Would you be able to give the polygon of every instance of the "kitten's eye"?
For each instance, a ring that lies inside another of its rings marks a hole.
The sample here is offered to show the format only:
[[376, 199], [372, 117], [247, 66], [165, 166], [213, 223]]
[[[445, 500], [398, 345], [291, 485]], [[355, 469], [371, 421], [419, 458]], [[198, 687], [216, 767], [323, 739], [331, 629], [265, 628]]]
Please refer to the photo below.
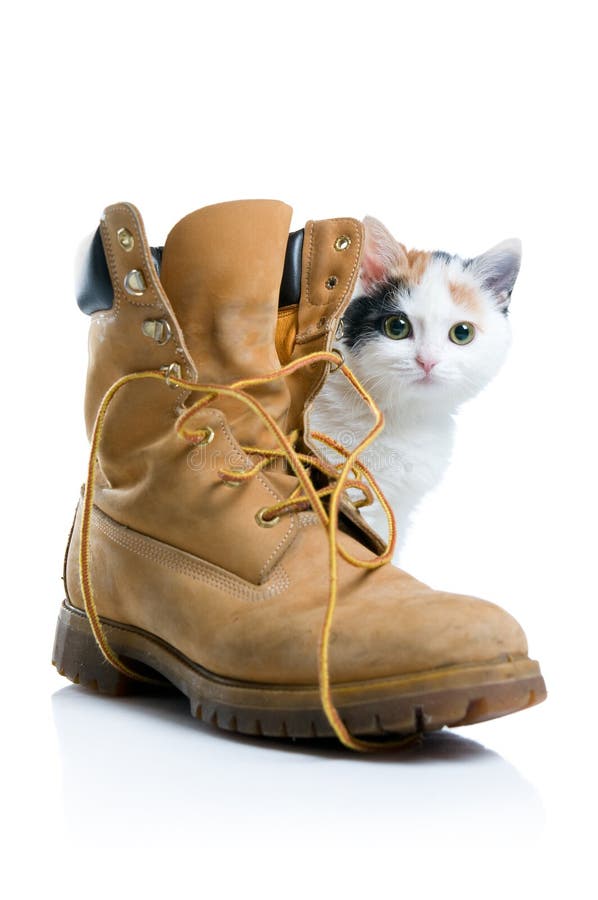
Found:
[[472, 323], [465, 322], [457, 323], [450, 329], [449, 336], [450, 340], [456, 344], [463, 345], [470, 343], [473, 339], [475, 335], [475, 327]]
[[410, 336], [412, 332], [411, 324], [407, 318], [403, 315], [388, 316], [383, 322], [385, 335], [394, 340], [399, 340], [404, 339]]

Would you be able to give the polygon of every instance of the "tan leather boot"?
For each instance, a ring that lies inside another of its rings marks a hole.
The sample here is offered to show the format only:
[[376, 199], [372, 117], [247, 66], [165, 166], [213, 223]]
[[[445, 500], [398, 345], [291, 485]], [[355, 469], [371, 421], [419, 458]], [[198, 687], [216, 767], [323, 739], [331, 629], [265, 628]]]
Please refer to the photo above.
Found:
[[132, 689], [138, 680], [167, 680], [189, 697], [193, 714], [220, 727], [249, 734], [301, 737], [336, 736], [355, 750], [378, 745], [354, 736], [406, 735], [488, 719], [522, 709], [544, 699], [545, 690], [538, 664], [528, 658], [525, 634], [507, 612], [482, 600], [435, 591], [387, 563], [392, 550], [369, 530], [343, 490], [351, 484], [369, 498], [377, 489], [353, 457], [333, 472], [304, 435], [304, 413], [330, 367], [341, 368], [333, 377], [352, 377], [329, 348], [357, 276], [363, 235], [360, 223], [350, 218], [311, 223], [289, 237], [291, 209], [276, 201], [242, 201], [205, 208], [186, 217], [170, 232], [162, 254], [149, 248], [139, 213], [128, 203], [107, 208], [89, 255], [88, 278], [79, 295], [80, 306], [91, 315], [89, 368], [85, 412], [92, 447], [88, 479], [69, 540], [65, 569], [66, 599], [59, 614], [53, 664], [70, 679], [115, 694]]

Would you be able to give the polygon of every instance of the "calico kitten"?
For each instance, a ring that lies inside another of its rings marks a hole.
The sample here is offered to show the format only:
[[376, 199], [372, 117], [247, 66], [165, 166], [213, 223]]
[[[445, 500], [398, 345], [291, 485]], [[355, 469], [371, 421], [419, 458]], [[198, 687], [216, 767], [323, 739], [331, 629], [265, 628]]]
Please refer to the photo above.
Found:
[[[517, 239], [506, 240], [471, 260], [441, 252], [407, 251], [377, 219], [365, 218], [365, 246], [357, 288], [344, 315], [335, 345], [385, 414], [385, 430], [361, 458], [373, 471], [395, 514], [398, 528], [398, 550], [403, 544], [410, 517], [423, 496], [439, 482], [450, 460], [454, 433], [454, 414], [462, 403], [476, 395], [495, 376], [504, 361], [511, 341], [507, 311], [520, 266], [521, 246]], [[356, 445], [373, 423], [345, 380], [331, 375], [316, 399], [309, 418], [310, 428], [325, 432], [350, 448]], [[386, 520], [378, 504], [361, 509], [365, 518], [380, 534], [386, 534]]]

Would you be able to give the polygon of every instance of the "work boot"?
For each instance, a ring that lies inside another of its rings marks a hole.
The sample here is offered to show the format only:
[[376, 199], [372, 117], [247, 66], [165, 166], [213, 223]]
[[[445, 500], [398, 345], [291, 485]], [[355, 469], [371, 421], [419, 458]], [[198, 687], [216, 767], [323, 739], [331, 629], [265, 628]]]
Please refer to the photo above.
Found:
[[[303, 738], [336, 736], [353, 750], [369, 750], [447, 725], [463, 725], [507, 714], [540, 702], [546, 694], [538, 664], [528, 658], [525, 636], [517, 622], [499, 607], [479, 599], [435, 591], [390, 564], [394, 534], [393, 516], [369, 472], [359, 462], [356, 453], [374, 439], [384, 423], [370, 398], [331, 347], [338, 322], [352, 294], [362, 252], [363, 226], [351, 218], [311, 223], [289, 236], [291, 208], [276, 201], [239, 201], [200, 209], [176, 224], [162, 249], [149, 248], [138, 210], [124, 202], [107, 208], [94, 238], [78, 300], [90, 319], [90, 351], [85, 410], [91, 452], [87, 479], [69, 539], [65, 568], [66, 597], [59, 614], [53, 660], [61, 675], [114, 695], [132, 690], [140, 682], [170, 683], [189, 697], [192, 715], [225, 729], [256, 735]], [[333, 467], [318, 451], [327, 436], [309, 435], [305, 414], [325, 377], [341, 377], [372, 410], [373, 431], [354, 452], [336, 448], [342, 462]], [[390, 525], [387, 544], [365, 524], [358, 508], [371, 501], [382, 503]]]

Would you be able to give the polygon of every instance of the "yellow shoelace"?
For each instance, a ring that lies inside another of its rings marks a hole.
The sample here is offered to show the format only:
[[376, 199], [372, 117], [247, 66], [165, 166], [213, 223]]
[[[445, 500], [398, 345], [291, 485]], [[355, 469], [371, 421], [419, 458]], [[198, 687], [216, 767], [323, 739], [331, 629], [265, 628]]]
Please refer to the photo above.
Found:
[[[414, 741], [414, 736], [383, 743], [358, 739], [349, 732], [333, 702], [329, 675], [329, 645], [331, 628], [337, 600], [339, 554], [347, 563], [362, 569], [375, 569], [391, 561], [396, 538], [396, 529], [392, 511], [370, 471], [356, 457], [373, 442], [383, 428], [383, 415], [369, 394], [336, 353], [319, 350], [262, 377], [240, 380], [230, 385], [198, 384], [179, 379], [161, 371], [145, 371], [125, 375], [113, 384], [106, 393], [98, 410], [91, 441], [89, 465], [83, 503], [80, 537], [80, 580], [85, 610], [98, 647], [108, 662], [130, 679], [150, 682], [154, 681], [128, 667], [110, 647], [98, 614], [91, 581], [90, 552], [90, 529], [95, 491], [97, 457], [107, 411], [116, 393], [129, 382], [152, 379], [165, 382], [171, 386], [204, 395], [183, 413], [176, 422], [175, 429], [181, 438], [196, 445], [206, 441], [206, 428], [195, 430], [185, 427], [191, 417], [218, 397], [229, 397], [244, 403], [259, 418], [276, 440], [278, 447], [274, 449], [243, 446], [244, 453], [261, 457], [252, 467], [242, 472], [221, 469], [218, 474], [223, 481], [243, 482], [249, 479], [278, 458], [286, 460], [298, 480], [298, 486], [289, 497], [260, 511], [266, 521], [288, 513], [310, 508], [317, 514], [328, 535], [329, 557], [329, 595], [319, 640], [318, 667], [320, 698], [326, 716], [338, 739], [348, 748], [359, 751], [372, 751], [404, 746]], [[314, 455], [299, 453], [294, 446], [299, 432], [286, 435], [266, 409], [247, 390], [285, 377], [308, 365], [323, 362], [330, 363], [347, 378], [374, 415], [374, 426], [352, 452], [320, 432], [314, 432], [311, 437], [333, 448], [345, 461], [334, 466]], [[355, 506], [370, 504], [375, 496], [383, 507], [388, 522], [389, 538], [385, 551], [370, 560], [359, 559], [348, 552], [339, 541], [338, 528], [339, 505], [344, 491], [350, 487], [359, 489], [364, 496]], [[317, 490], [308, 474], [311, 466], [331, 478], [332, 483]], [[328, 512], [321, 500], [328, 497]]]

